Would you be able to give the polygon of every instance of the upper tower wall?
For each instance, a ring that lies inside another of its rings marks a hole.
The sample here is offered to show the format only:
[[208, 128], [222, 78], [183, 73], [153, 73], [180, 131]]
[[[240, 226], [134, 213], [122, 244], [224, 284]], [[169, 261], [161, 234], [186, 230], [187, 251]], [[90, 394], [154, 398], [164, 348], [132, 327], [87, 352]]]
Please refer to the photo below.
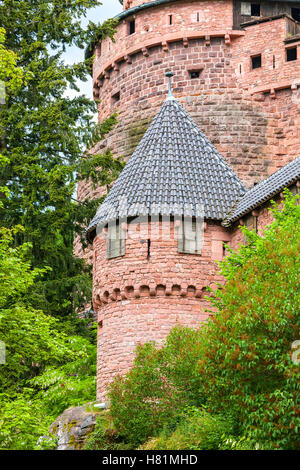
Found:
[[[93, 77], [94, 81], [100, 78], [108, 72], [113, 64], [119, 64], [125, 56], [131, 56], [136, 52], [145, 48], [155, 47], [157, 45], [167, 45], [168, 42], [174, 42], [178, 38], [189, 38], [197, 37], [197, 33], [201, 33], [205, 38], [205, 35], [215, 35], [218, 33], [225, 35], [226, 32], [232, 30], [233, 15], [232, 4], [232, 0], [204, 0], [196, 2], [192, 0], [179, 0], [181, 1], [163, 3], [154, 7], [142, 10], [134, 15], [128, 16], [121, 21], [117, 28], [114, 43], [109, 39], [104, 40], [95, 50], [96, 59], [93, 68]], [[130, 28], [130, 23], [134, 20], [134, 33]]]

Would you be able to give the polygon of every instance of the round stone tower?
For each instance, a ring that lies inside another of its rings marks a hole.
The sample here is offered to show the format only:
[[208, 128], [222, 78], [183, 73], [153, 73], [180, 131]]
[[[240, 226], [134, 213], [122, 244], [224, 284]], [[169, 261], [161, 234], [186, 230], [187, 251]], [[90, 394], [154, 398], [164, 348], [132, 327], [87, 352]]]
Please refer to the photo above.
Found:
[[230, 241], [230, 234], [220, 225], [226, 215], [245, 192], [245, 188], [229, 166], [169, 91], [169, 96], [164, 103], [88, 228], [88, 239], [93, 242], [94, 254], [94, 307], [98, 313], [99, 336], [98, 347], [98, 399], [104, 399], [108, 384], [116, 374], [124, 374], [130, 367], [136, 345], [151, 340], [160, 341], [165, 338], [170, 329], [177, 324], [197, 327], [209, 315], [206, 310], [209, 306], [204, 296], [208, 288], [221, 281], [215, 261], [223, 259], [224, 243]]

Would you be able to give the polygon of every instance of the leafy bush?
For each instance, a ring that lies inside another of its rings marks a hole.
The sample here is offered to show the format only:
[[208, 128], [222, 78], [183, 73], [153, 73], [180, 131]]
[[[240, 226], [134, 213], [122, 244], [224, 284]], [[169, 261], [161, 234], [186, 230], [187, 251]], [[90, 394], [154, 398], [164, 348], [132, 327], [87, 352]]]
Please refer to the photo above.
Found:
[[300, 267], [299, 251], [300, 229], [300, 207], [297, 203], [297, 199], [287, 192], [283, 208], [274, 206], [272, 210], [275, 220], [265, 232], [263, 238], [243, 228], [244, 233], [251, 242], [237, 253], [233, 253], [222, 265], [222, 270], [228, 280], [225, 289], [219, 289], [213, 302], [219, 311], [203, 329], [203, 356], [199, 364], [199, 373], [206, 376], [202, 389], [208, 389], [208, 403], [213, 412], [231, 413], [244, 431], [250, 434], [257, 444], [266, 448], [294, 449], [299, 447], [299, 382], [300, 377], [299, 364], [293, 364], [291, 344], [299, 338], [300, 320], [299, 314], [300, 300], [298, 287]]
[[[173, 433], [164, 432], [157, 438], [152, 439], [139, 448], [145, 450], [219, 450], [223, 445], [226, 436], [230, 436], [232, 432], [232, 424], [221, 417], [212, 415], [204, 409], [198, 409], [188, 409], [185, 411], [184, 418], [178, 425]], [[227, 440], [231, 439], [227, 437]]]
[[48, 433], [48, 428], [51, 423], [51, 418], [45, 416], [42, 410], [41, 403], [38, 403], [33, 400], [31, 391], [25, 389], [22, 394], [7, 397], [3, 394], [0, 395], [1, 416], [0, 417], [0, 449], [10, 449], [15, 450], [34, 449], [40, 436]]
[[132, 449], [133, 445], [130, 443], [125, 443], [119, 435], [118, 431], [116, 429], [109, 413], [103, 412], [97, 419], [96, 425], [94, 431], [86, 441], [85, 446], [85, 450], [95, 450], [99, 449], [104, 450], [123, 450]]
[[197, 364], [200, 358], [199, 338], [200, 339], [199, 331], [187, 328], [178, 327], [173, 329], [166, 340], [164, 348], [160, 348], [152, 342], [147, 343], [143, 346], [139, 346], [136, 351], [136, 355], [133, 368], [129, 371], [126, 377], [118, 377], [112, 384], [110, 393], [111, 411], [115, 425], [124, 439], [137, 445], [146, 440], [148, 436], [155, 435], [167, 425], [171, 429], [176, 427], [180, 414], [187, 405], [200, 405], [204, 399], [199, 393], [199, 380], [202, 380], [197, 371]]

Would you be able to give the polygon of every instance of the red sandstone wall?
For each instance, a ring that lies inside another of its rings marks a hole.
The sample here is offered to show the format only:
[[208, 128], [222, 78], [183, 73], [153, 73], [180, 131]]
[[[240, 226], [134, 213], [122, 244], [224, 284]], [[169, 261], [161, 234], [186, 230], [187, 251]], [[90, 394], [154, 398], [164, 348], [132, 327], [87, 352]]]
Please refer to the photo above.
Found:
[[[94, 64], [95, 93], [101, 100], [99, 107], [99, 120], [103, 119], [116, 109], [120, 112], [119, 125], [104, 144], [112, 146], [115, 152], [128, 157], [134, 149], [154, 114], [159, 109], [166, 94], [167, 84], [164, 74], [167, 69], [175, 71], [174, 84], [174, 93], [248, 187], [259, 181], [300, 153], [299, 122], [299, 98], [296, 85], [300, 70], [300, 59], [292, 62], [285, 62], [285, 40], [288, 20], [284, 18], [247, 27], [245, 31], [232, 31], [232, 2], [226, 1], [205, 1], [199, 2], [183, 1], [145, 10], [136, 15], [136, 33], [128, 37], [127, 20], [123, 21], [118, 28], [115, 45], [110, 40], [102, 41], [101, 52]], [[261, 69], [250, 70], [250, 56], [259, 53], [263, 53], [263, 65]], [[191, 80], [187, 70], [202, 69], [201, 79]], [[111, 97], [120, 91], [120, 101], [116, 103]], [[173, 14], [173, 25], [168, 25], [169, 13]], [[275, 59], [275, 68], [273, 68], [273, 55]]]
[[[245, 32], [245, 36], [236, 39], [232, 45], [236, 76], [242, 89], [248, 89], [252, 93], [256, 90], [260, 89], [270, 91], [270, 88], [276, 88], [277, 86], [290, 85], [294, 79], [300, 80], [300, 60], [287, 62], [286, 59], [286, 48], [293, 46], [299, 47], [300, 42], [298, 43], [285, 44], [284, 41], [287, 37], [287, 31], [288, 19], [285, 17], [270, 21], [252, 25], [244, 28]], [[251, 64], [251, 56], [262, 54], [262, 67], [253, 70]], [[298, 58], [300, 59], [300, 48], [298, 51]]]
[[208, 223], [204, 235], [202, 255], [193, 255], [179, 254], [177, 247], [177, 232], [172, 222], [170, 237], [165, 236], [168, 231], [168, 224], [160, 224], [161, 234], [151, 242], [151, 258], [147, 260], [148, 249], [146, 244], [141, 243], [141, 239], [145, 237], [145, 224], [135, 240], [129, 235], [126, 241], [126, 256], [110, 260], [106, 260], [106, 240], [99, 234], [94, 241], [94, 306], [98, 313], [99, 330], [98, 381], [98, 398], [103, 398], [107, 385], [115, 375], [125, 373], [132, 363], [134, 349], [138, 343], [154, 340], [159, 342], [164, 339], [171, 328], [177, 324], [197, 326], [209, 316], [205, 311], [210, 304], [204, 298], [207, 286], [214, 286], [216, 282], [222, 282], [222, 278], [218, 273], [218, 267], [214, 260], [223, 259], [223, 242], [229, 240], [228, 232], [218, 224]]
[[[109, 38], [101, 42], [101, 54], [98, 48], [97, 56], [93, 68], [93, 77], [95, 81], [103, 71], [109, 69], [112, 63], [118, 63], [122, 56], [129, 55], [142, 48], [156, 44], [160, 44], [165, 41], [172, 40], [177, 37], [185, 37], [191, 33], [202, 32], [206, 34], [215, 33], [221, 31], [225, 32], [232, 30], [233, 17], [232, 4], [231, 0], [204, 0], [196, 2], [189, 0], [184, 0], [166, 4], [140, 11], [135, 17], [135, 24], [136, 32], [130, 36], [128, 33], [128, 21], [131, 17], [120, 22], [115, 37], [114, 44]], [[169, 15], [172, 14], [173, 24], [169, 25]], [[197, 17], [197, 13], [199, 13], [199, 22]]]
[[[257, 218], [257, 231], [259, 235], [263, 235], [263, 233], [266, 227], [271, 224], [274, 219], [270, 211], [271, 205], [269, 201], [253, 211], [253, 213]], [[234, 250], [238, 250], [240, 246], [244, 244], [245, 240], [243, 235], [238, 226], [243, 225], [244, 218], [246, 217], [242, 217], [239, 221], [235, 223], [234, 227], [232, 227], [231, 232], [231, 240], [229, 244]], [[280, 197], [274, 197], [273, 200], [280, 204]]]

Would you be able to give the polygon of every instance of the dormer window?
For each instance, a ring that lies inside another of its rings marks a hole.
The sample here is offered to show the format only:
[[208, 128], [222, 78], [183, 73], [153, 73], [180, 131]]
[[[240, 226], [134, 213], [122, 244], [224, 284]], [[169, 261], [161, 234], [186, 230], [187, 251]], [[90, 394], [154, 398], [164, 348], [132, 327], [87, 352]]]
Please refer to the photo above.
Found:
[[107, 231], [107, 240], [106, 251], [107, 259], [111, 259], [123, 256], [125, 255], [125, 246], [126, 232], [119, 223], [109, 224]]
[[190, 218], [184, 217], [180, 223], [178, 234], [178, 252], [181, 253], [192, 254], [196, 254], [201, 255], [202, 250], [203, 234], [203, 229], [204, 225], [202, 220], [197, 220]]

